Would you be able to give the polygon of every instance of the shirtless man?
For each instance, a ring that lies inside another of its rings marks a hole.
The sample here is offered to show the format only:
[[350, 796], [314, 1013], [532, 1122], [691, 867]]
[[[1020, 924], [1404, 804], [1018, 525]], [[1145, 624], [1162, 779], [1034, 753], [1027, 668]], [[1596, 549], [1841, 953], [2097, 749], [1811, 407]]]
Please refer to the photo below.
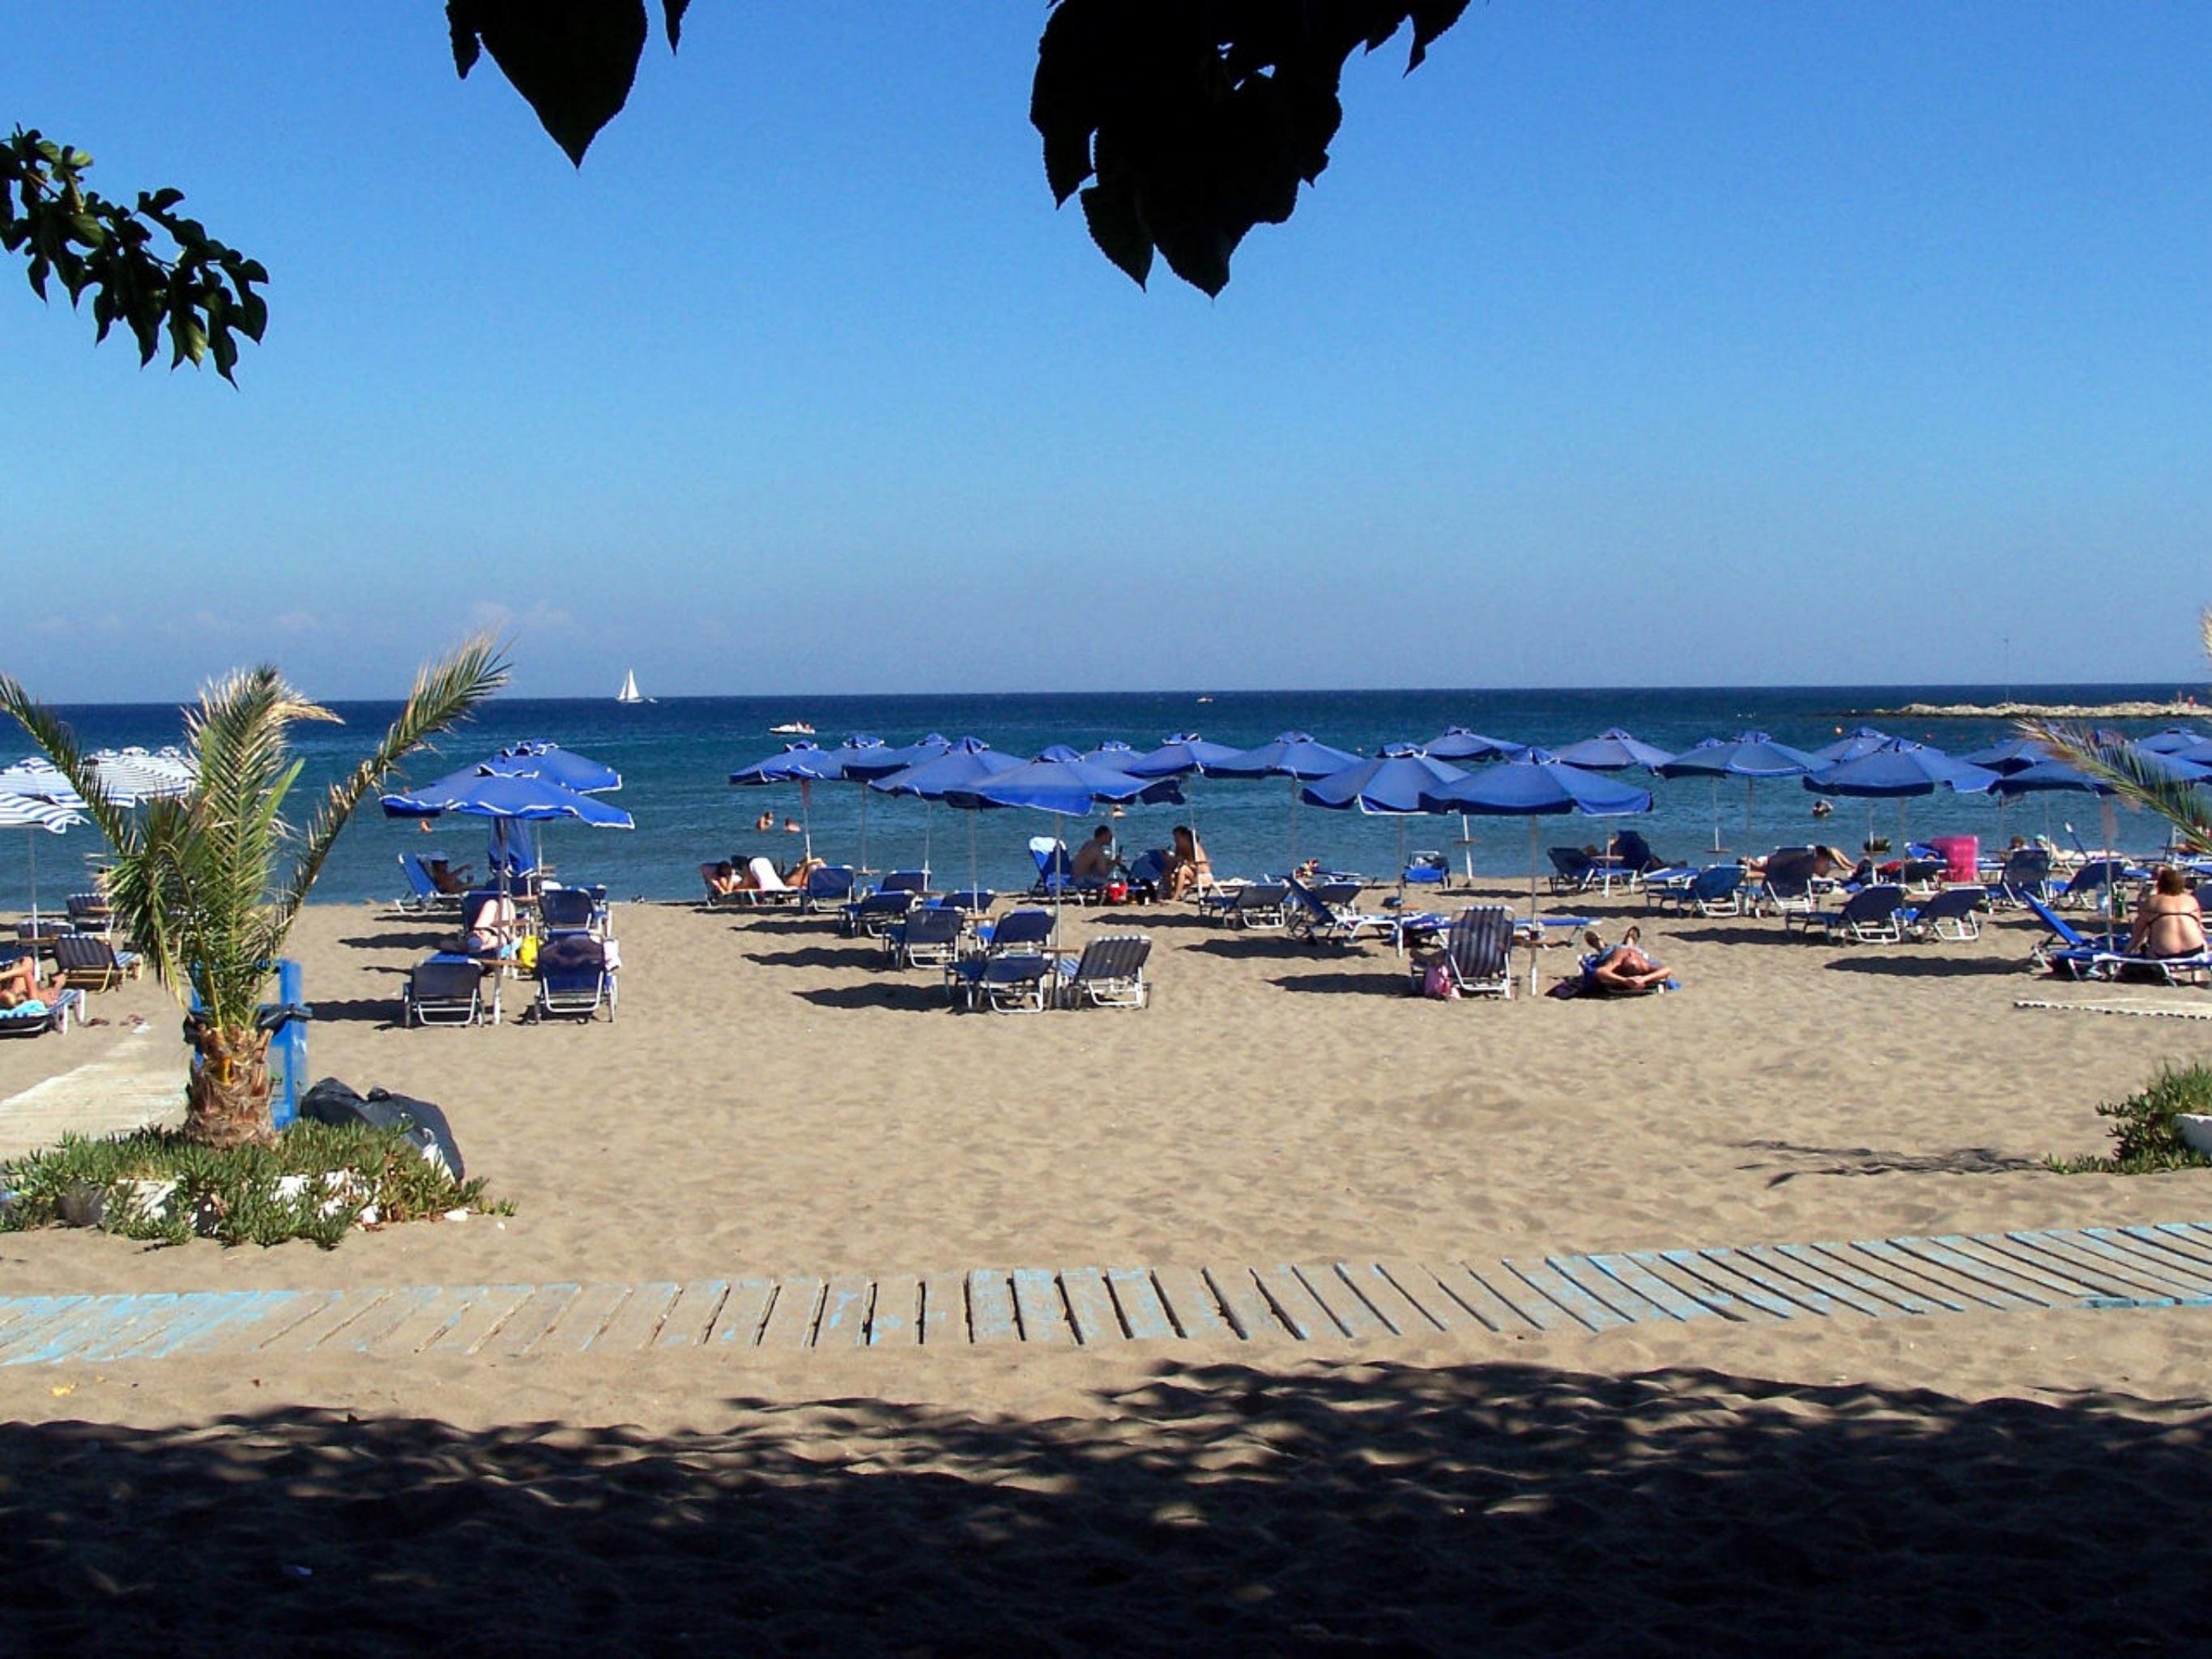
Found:
[[1639, 949], [1640, 930], [1632, 926], [1620, 945], [1607, 948], [1595, 929], [1586, 934], [1585, 942], [1597, 956], [1590, 969], [1590, 980], [1598, 989], [1611, 994], [1642, 994], [1659, 989], [1670, 976], [1670, 970], [1655, 962]]
[[1099, 825], [1091, 840], [1077, 849], [1070, 862], [1071, 875], [1079, 881], [1106, 881], [1114, 875], [1119, 866], [1113, 848], [1113, 832], [1108, 825]]

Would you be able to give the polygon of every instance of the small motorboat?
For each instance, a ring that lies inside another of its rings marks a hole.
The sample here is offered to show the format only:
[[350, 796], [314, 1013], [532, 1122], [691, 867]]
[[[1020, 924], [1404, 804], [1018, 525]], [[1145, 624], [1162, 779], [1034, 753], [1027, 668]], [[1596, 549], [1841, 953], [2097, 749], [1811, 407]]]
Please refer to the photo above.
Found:
[[814, 736], [817, 729], [810, 724], [800, 721], [790, 721], [769, 727], [769, 735]]

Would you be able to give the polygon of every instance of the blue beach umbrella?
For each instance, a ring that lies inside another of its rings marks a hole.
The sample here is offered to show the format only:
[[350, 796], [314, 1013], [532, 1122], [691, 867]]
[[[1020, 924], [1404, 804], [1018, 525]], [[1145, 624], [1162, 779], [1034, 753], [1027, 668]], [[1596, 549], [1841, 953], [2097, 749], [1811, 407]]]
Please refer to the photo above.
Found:
[[[1170, 776], [1185, 779], [1203, 775], [1224, 762], [1232, 761], [1243, 752], [1230, 746], [1205, 740], [1196, 732], [1180, 732], [1166, 736], [1159, 747], [1133, 757], [1122, 768], [1134, 776], [1151, 778]], [[1195, 796], [1186, 793], [1190, 830], [1194, 839], [1199, 834]]]
[[734, 787], [760, 787], [793, 782], [799, 785], [805, 856], [811, 860], [811, 785], [816, 781], [843, 779], [843, 759], [836, 750], [824, 750], [809, 740], [787, 745], [781, 751], [729, 774], [729, 782]]
[[[871, 733], [855, 732], [842, 738], [835, 751], [839, 760], [839, 776], [845, 781], [863, 784], [867, 769], [890, 750], [884, 739]], [[859, 793], [859, 871], [863, 874], [870, 873], [867, 858], [867, 793], [864, 787]]]
[[2016, 773], [2052, 759], [2049, 748], [2039, 740], [2015, 736], [1960, 757], [1963, 762], [2004, 775]]
[[1330, 810], [1355, 810], [1364, 814], [1392, 816], [1398, 818], [1399, 865], [1401, 889], [1406, 860], [1404, 817], [1426, 811], [1422, 795], [1449, 787], [1466, 778], [1466, 771], [1426, 755], [1417, 746], [1401, 744], [1386, 744], [1381, 754], [1305, 786], [1300, 798], [1308, 804]]
[[1997, 781], [1999, 774], [1951, 757], [1935, 746], [1894, 738], [1867, 754], [1821, 769], [1802, 779], [1802, 787], [1820, 793], [1863, 798], [1869, 799], [1869, 852], [1873, 840], [1873, 800], [1893, 798], [1899, 801], [1900, 842], [1905, 839], [1904, 802], [1913, 797], [1930, 795], [1941, 787], [1960, 793], [1987, 793]]
[[849, 750], [841, 744], [843, 776], [854, 781], [872, 782], [944, 756], [954, 746], [950, 740], [933, 732], [912, 744], [900, 746], [863, 746]]
[[1506, 757], [1519, 751], [1525, 746], [1476, 733], [1462, 726], [1454, 726], [1419, 747], [1430, 758], [1445, 761], [1480, 761]]
[[1569, 745], [1557, 751], [1556, 760], [1562, 763], [1592, 771], [1616, 771], [1638, 767], [1655, 769], [1674, 757], [1667, 752], [1640, 740], [1624, 729], [1615, 726], [1594, 737]]
[[1093, 749], [1084, 752], [1080, 757], [1089, 763], [1127, 773], [1129, 763], [1139, 758], [1139, 752], [1131, 744], [1118, 739], [1109, 739], [1102, 742]]
[[2185, 727], [2170, 727], [2138, 740], [2134, 746], [2145, 752], [2163, 755], [2184, 753], [2212, 744], [2212, 740], [2204, 734]]
[[1669, 778], [1705, 776], [1714, 781], [1715, 852], [1723, 851], [1718, 812], [1717, 788], [1721, 777], [1742, 777], [1746, 784], [1745, 839], [1749, 851], [1753, 793], [1758, 780], [1803, 775], [1820, 769], [1820, 763], [1814, 756], [1774, 741], [1765, 732], [1747, 731], [1727, 739], [1707, 739], [1656, 769], [1660, 776]]
[[1206, 769], [1210, 773], [1222, 776], [1254, 779], [1272, 776], [1290, 777], [1294, 784], [1290, 800], [1289, 854], [1291, 868], [1297, 865], [1296, 825], [1298, 800], [1297, 784], [1322, 778], [1355, 763], [1360, 757], [1320, 743], [1305, 732], [1292, 731], [1282, 732], [1271, 742], [1236, 754]]
[[[993, 750], [988, 744], [970, 735], [946, 744], [943, 750], [901, 770], [873, 780], [867, 787], [889, 793], [921, 799], [931, 807], [955, 789], [966, 789], [992, 775], [1019, 767], [1021, 760]], [[970, 820], [970, 888], [975, 888], [977, 860], [974, 821]], [[930, 820], [926, 815], [924, 866], [927, 867], [930, 854]]]
[[425, 818], [452, 811], [493, 821], [493, 858], [499, 869], [501, 890], [507, 891], [511, 851], [520, 825], [570, 818], [590, 826], [628, 830], [635, 827], [631, 815], [592, 796], [574, 791], [544, 777], [495, 774], [476, 767], [449, 775], [416, 789], [385, 794], [380, 800], [387, 817]]
[[1836, 741], [1810, 751], [1816, 761], [1824, 765], [1831, 765], [1858, 758], [1894, 740], [1890, 734], [1869, 726], [1860, 726], [1845, 733]]
[[616, 769], [550, 742], [530, 741], [502, 748], [480, 763], [484, 770], [500, 775], [543, 777], [581, 793], [607, 793], [621, 789], [623, 778]]
[[1530, 850], [1529, 884], [1532, 923], [1538, 915], [1539, 817], [1574, 813], [1606, 817], [1638, 814], [1652, 810], [1652, 794], [1604, 775], [1569, 765], [1542, 749], [1531, 748], [1518, 758], [1473, 772], [1443, 789], [1423, 794], [1423, 804], [1429, 811], [1494, 816], [1522, 816], [1528, 817]]

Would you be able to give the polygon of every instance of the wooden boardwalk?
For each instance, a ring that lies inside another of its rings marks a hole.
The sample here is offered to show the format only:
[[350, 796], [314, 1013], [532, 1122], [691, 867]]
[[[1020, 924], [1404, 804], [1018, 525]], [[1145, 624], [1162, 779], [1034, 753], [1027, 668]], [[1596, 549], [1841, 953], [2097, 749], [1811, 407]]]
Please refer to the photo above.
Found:
[[1969, 1311], [2212, 1306], [2212, 1224], [2189, 1223], [1429, 1263], [1397, 1260], [1169, 1268], [1016, 1268], [903, 1275], [716, 1279], [627, 1284], [557, 1284], [0, 1297], [0, 1366], [249, 1355], [479, 1356], [500, 1358], [697, 1348], [750, 1350], [1023, 1346], [1070, 1349], [1152, 1342], [1232, 1350], [1249, 1345], [1375, 1345], [1446, 1334], [1470, 1340], [1654, 1324], [1923, 1316]]

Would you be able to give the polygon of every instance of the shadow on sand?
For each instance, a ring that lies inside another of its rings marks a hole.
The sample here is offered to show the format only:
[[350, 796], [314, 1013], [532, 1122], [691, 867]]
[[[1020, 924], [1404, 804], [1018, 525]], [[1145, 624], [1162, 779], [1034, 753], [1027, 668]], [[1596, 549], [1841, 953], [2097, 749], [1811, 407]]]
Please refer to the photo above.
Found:
[[1746, 1170], [1772, 1169], [1778, 1163], [1796, 1164], [1769, 1176], [1768, 1187], [1780, 1186], [1801, 1176], [1862, 1176], [1902, 1173], [1957, 1175], [2003, 1174], [2039, 1171], [2045, 1168], [2040, 1161], [1978, 1147], [1929, 1153], [1907, 1153], [1862, 1147], [1846, 1148], [1812, 1146], [1773, 1140], [1753, 1140], [1736, 1144], [1743, 1150], [1776, 1155], [1738, 1166]]
[[859, 1398], [788, 1407], [740, 1400], [697, 1414], [736, 1426], [671, 1433], [542, 1422], [473, 1432], [434, 1419], [283, 1409], [179, 1428], [0, 1425], [1, 1591], [20, 1651], [252, 1655], [469, 1653], [1170, 1654], [2064, 1655], [2204, 1651], [2212, 1612], [2194, 1591], [2212, 1572], [2199, 1496], [2212, 1482], [2203, 1399], [2148, 1402], [2107, 1394], [1972, 1402], [1929, 1390], [1794, 1384], [1698, 1368], [1620, 1376], [1494, 1363], [1451, 1368], [1170, 1366], [1071, 1417], [1037, 1421]]

